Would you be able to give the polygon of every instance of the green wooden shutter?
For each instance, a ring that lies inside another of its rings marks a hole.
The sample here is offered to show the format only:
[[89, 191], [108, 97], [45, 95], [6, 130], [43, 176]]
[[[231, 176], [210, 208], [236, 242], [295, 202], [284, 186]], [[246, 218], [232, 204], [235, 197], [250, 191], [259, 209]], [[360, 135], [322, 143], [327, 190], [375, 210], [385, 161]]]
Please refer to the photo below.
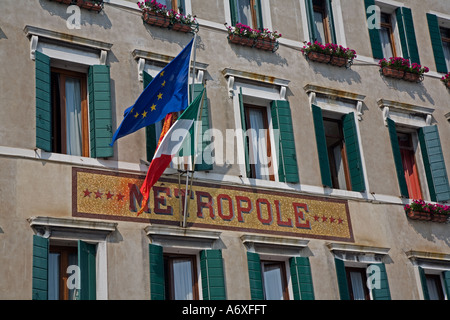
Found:
[[48, 300], [48, 267], [49, 245], [49, 240], [45, 238], [35, 235], [33, 235], [33, 256], [32, 279], [32, 300]]
[[243, 101], [242, 88], [240, 88], [239, 101], [240, 108], [241, 124], [243, 132], [244, 153], [245, 159], [246, 175], [247, 177], [251, 177], [251, 168], [249, 160], [250, 156], [249, 155], [249, 139], [247, 135], [245, 134], [247, 130], [245, 112], [244, 104]]
[[231, 23], [233, 26], [237, 24], [239, 21], [238, 22], [237, 5], [236, 0], [229, 0], [230, 8], [231, 19]]
[[332, 7], [332, 0], [326, 0], [326, 5], [328, 20], [330, 33], [331, 35], [331, 39], [332, 43], [336, 44], [337, 43], [335, 27], [334, 20], [333, 12]]
[[[155, 124], [151, 124], [145, 128], [146, 134], [146, 153], [147, 161], [151, 162], [154, 156], [154, 154], [156, 150], [157, 145], [157, 141], [160, 138], [156, 136], [156, 128]], [[143, 74], [143, 85], [144, 89], [148, 86], [153, 79], [151, 75], [144, 71]]]
[[387, 121], [390, 138], [391, 144], [397, 176], [397, 179], [399, 184], [400, 192], [401, 196], [409, 198], [409, 194], [404, 173], [404, 172], [398, 139], [395, 122], [388, 118]]
[[317, 39], [315, 22], [314, 17], [313, 3], [312, 0], [305, 0], [306, 9], [307, 13], [307, 17], [309, 30], [310, 42], [314, 43]]
[[110, 75], [109, 66], [101, 65], [94, 65], [89, 68], [88, 78], [89, 98], [90, 132], [90, 140], [91, 158], [104, 158], [113, 156], [113, 147], [109, 146], [112, 140], [112, 121]]
[[380, 280], [380, 288], [376, 288], [372, 289], [372, 293], [374, 301], [375, 300], [391, 300], [391, 298], [389, 286], [386, 269], [384, 263], [379, 263], [381, 264], [375, 264], [374, 266], [378, 267], [380, 272], [379, 278]]
[[80, 268], [80, 285], [79, 300], [96, 300], [96, 244], [90, 244], [80, 240], [78, 240], [78, 265]]
[[150, 300], [165, 300], [165, 290], [164, 269], [163, 248], [157, 245], [149, 244], [149, 252], [150, 286]]
[[450, 200], [450, 188], [443, 154], [442, 150], [437, 126], [436, 125], [419, 128], [419, 138], [424, 164], [431, 200], [441, 202]]
[[315, 105], [312, 105], [312, 110], [315, 132], [319, 161], [320, 168], [322, 181], [322, 185], [328, 187], [332, 187], [332, 181], [329, 161], [324, 128], [322, 112], [321, 108]]
[[351, 114], [344, 115], [342, 119], [343, 123], [343, 131], [344, 135], [347, 158], [351, 181], [352, 189], [353, 191], [364, 192], [365, 190], [365, 182], [362, 164], [361, 155], [357, 130], [355, 120], [355, 113], [349, 113]]
[[272, 126], [274, 130], [279, 130], [279, 148], [277, 152], [279, 181], [291, 183], [299, 183], [299, 177], [293, 129], [292, 118], [289, 102], [284, 100], [271, 101], [271, 108]]
[[247, 252], [248, 268], [250, 284], [251, 300], [264, 300], [264, 294], [262, 280], [261, 268], [261, 264], [259, 254], [251, 252]]
[[336, 258], [335, 257], [335, 262], [337, 278], [339, 291], [341, 300], [350, 300], [349, 288], [348, 287], [346, 272], [344, 262], [343, 260]]
[[419, 272], [420, 279], [421, 281], [422, 289], [424, 297], [424, 300], [430, 300], [430, 298], [428, 289], [427, 282], [424, 269], [423, 268], [419, 266], [418, 268]]
[[[380, 36], [379, 30], [375, 28], [369, 29], [368, 28], [373, 56], [373, 58], [377, 59], [390, 58], [388, 57], [384, 57]], [[364, 0], [366, 13], [366, 18], [369, 19], [370, 17], [369, 13], [367, 11], [368, 8], [375, 5], [375, 0]]]
[[444, 271], [442, 274], [444, 282], [444, 290], [446, 291], [447, 299], [448, 300], [450, 300], [450, 271]]
[[[206, 152], [205, 155], [204, 151], [211, 143], [211, 136], [205, 134], [210, 128], [210, 123], [208, 101], [206, 89], [205, 90], [203, 100], [202, 111], [202, 115], [201, 119], [202, 123], [201, 128], [199, 128], [201, 132], [196, 133], [196, 138], [201, 136], [203, 139], [198, 139], [197, 144], [197, 152], [201, 154], [201, 159], [198, 157], [196, 161], [195, 168], [196, 171], [208, 171], [213, 170], [212, 157], [211, 153]], [[193, 99], [197, 98], [202, 92], [205, 87], [203, 84], [193, 84]]]
[[225, 300], [226, 296], [224, 274], [222, 252], [221, 250], [204, 250], [200, 252], [200, 260], [202, 279], [202, 284], [203, 300]]
[[412, 16], [412, 12], [410, 8], [402, 7], [396, 8], [397, 23], [400, 37], [403, 55], [403, 58], [409, 59], [414, 63], [420, 64], [420, 61], [418, 48], [415, 33], [414, 24]]
[[48, 152], [52, 152], [52, 118], [51, 95], [51, 81], [50, 58], [44, 54], [36, 50], [35, 55], [35, 82], [36, 100], [36, 147]]
[[311, 271], [310, 263], [308, 257], [293, 257], [289, 259], [290, 265], [291, 278], [294, 296], [294, 300], [315, 300]]
[[431, 41], [435, 60], [437, 72], [446, 73], [448, 72], [448, 70], [444, 53], [441, 34], [437, 16], [433, 14], [427, 13], [427, 18]]
[[263, 30], [264, 28], [264, 26], [262, 14], [261, 0], [255, 0], [255, 8], [257, 24], [256, 28], [260, 30]]

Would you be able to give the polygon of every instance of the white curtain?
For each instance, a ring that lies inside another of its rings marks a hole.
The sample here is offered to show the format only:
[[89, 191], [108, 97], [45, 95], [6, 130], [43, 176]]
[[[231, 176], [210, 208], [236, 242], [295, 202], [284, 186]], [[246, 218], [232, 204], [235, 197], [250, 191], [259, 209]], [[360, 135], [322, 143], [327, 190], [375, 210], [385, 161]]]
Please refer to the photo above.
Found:
[[318, 41], [323, 44], [324, 44], [326, 40], [325, 35], [325, 28], [324, 24], [323, 15], [321, 12], [314, 12], [314, 18], [315, 22], [316, 32], [317, 41]]
[[430, 300], [439, 300], [439, 296], [438, 289], [434, 280], [435, 279], [428, 278], [426, 279], [429, 295]]
[[381, 28], [380, 31], [380, 39], [381, 41], [383, 54], [386, 59], [388, 59], [393, 56], [393, 52], [391, 43], [390, 38], [390, 32], [389, 30], [385, 28]]
[[82, 137], [81, 114], [81, 87], [79, 79], [71, 78], [67, 77], [65, 83], [66, 111], [66, 136], [67, 154], [71, 155], [82, 156]]
[[444, 57], [445, 57], [446, 62], [448, 71], [450, 71], [450, 43], [446, 42], [443, 42]]
[[247, 25], [251, 27], [255, 27], [256, 26], [252, 26], [251, 9], [250, 0], [237, 0], [237, 8], [238, 20], [237, 22]]
[[51, 300], [59, 300], [59, 280], [60, 276], [59, 272], [59, 268], [60, 262], [59, 264], [60, 254], [58, 253], [49, 253], [48, 270], [48, 299]]
[[265, 296], [266, 300], [283, 300], [284, 298], [283, 294], [282, 281], [282, 277], [280, 267], [277, 265], [263, 265], [264, 288]]
[[258, 179], [269, 180], [270, 179], [269, 164], [269, 160], [267, 154], [267, 144], [266, 137], [267, 131], [264, 127], [264, 122], [263, 115], [262, 111], [254, 108], [250, 108], [248, 113], [249, 115], [250, 128], [248, 132], [249, 132], [250, 143], [249, 148], [250, 163], [254, 165], [255, 169], [255, 176], [254, 178]]
[[365, 283], [362, 278], [361, 273], [357, 272], [350, 272], [350, 277], [352, 288], [354, 300], [365, 300], [364, 287]]
[[173, 261], [173, 278], [174, 286], [175, 300], [193, 300], [193, 296], [192, 267], [190, 259], [178, 259]]

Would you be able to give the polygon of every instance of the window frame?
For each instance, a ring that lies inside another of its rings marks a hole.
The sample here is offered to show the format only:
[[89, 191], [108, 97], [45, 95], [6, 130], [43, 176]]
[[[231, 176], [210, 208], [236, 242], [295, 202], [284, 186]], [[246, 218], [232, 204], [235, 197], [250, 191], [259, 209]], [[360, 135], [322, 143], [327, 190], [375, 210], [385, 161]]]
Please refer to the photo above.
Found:
[[[381, 32], [382, 28], [388, 29], [387, 30], [389, 34], [390, 44], [392, 53], [392, 57], [397, 57], [396, 36], [395, 38], [393, 19], [393, 15], [394, 14], [381, 11], [380, 16], [384, 15], [388, 17], [388, 22], [382, 22], [380, 18], [380, 39], [381, 37]], [[387, 59], [391, 57], [385, 57]]]
[[[271, 133], [269, 125], [268, 111], [266, 106], [262, 106], [246, 103], [244, 103], [245, 120], [247, 129], [248, 130], [252, 129], [250, 123], [250, 118], [249, 114], [251, 109], [261, 111], [263, 120], [263, 130], [266, 130], [266, 138], [265, 136], [267, 146], [266, 153], [267, 158], [268, 162], [269, 178], [270, 181], [275, 181], [275, 177], [272, 154], [273, 154], [271, 138]], [[257, 176], [255, 163], [252, 163], [249, 158], [250, 163], [251, 173], [251, 178], [256, 179], [256, 175]], [[252, 146], [251, 144], [250, 133], [246, 138], [250, 141], [247, 145], [249, 150], [249, 155], [251, 155]], [[260, 152], [258, 145], [257, 147], [258, 152]], [[259, 157], [259, 153], [255, 156]], [[254, 158], [252, 162], [255, 162]], [[266, 180], [265, 178], [260, 180]]]
[[[52, 126], [53, 152], [67, 154], [67, 149], [66, 140], [67, 136], [66, 119], [66, 111], [67, 109], [65, 91], [65, 82], [67, 78], [75, 78], [80, 80], [81, 112], [81, 120], [82, 144], [81, 148], [82, 152], [81, 157], [90, 157], [90, 144], [88, 100], [87, 87], [87, 74], [66, 69], [51, 67], [52, 87], [51, 93], [52, 105]], [[56, 83], [54, 83], [53, 78], [54, 74], [59, 75], [59, 102], [56, 94]], [[60, 108], [59, 119], [57, 119], [58, 112], [55, 111], [58, 107]], [[54, 136], [59, 131], [60, 135], [58, 138]], [[57, 128], [61, 128], [58, 131]]]
[[281, 284], [283, 295], [283, 300], [290, 300], [289, 291], [289, 286], [286, 269], [286, 261], [270, 260], [265, 259], [261, 258], [261, 275], [263, 283], [264, 297], [265, 300], [267, 300], [266, 293], [266, 289], [264, 281], [264, 276], [265, 266], [271, 264], [269, 265], [274, 265], [278, 266], [279, 269], [281, 274]]
[[[50, 241], [49, 248], [49, 253], [56, 253], [60, 254], [59, 263], [59, 300], [69, 300], [69, 289], [66, 284], [69, 277], [67, 275], [67, 269], [69, 265], [68, 261], [68, 257], [70, 253], [74, 254], [78, 253], [77, 247], [73, 246], [65, 245], [61, 245], [55, 244]], [[49, 280], [50, 278], [50, 270], [49, 272]]]
[[[323, 43], [331, 43], [333, 42], [330, 29], [331, 27], [330, 25], [331, 21], [329, 17], [329, 13], [326, 7], [325, 1], [323, 0], [319, 0], [321, 1], [321, 5], [314, 4], [315, 1], [313, 0], [313, 13], [319, 12], [322, 16], [322, 22], [324, 26], [324, 34], [325, 38]], [[316, 21], [314, 17], [314, 27], [317, 28], [316, 25]]]
[[193, 300], [199, 300], [199, 290], [197, 262], [198, 254], [193, 255], [191, 254], [177, 254], [167, 252], [163, 253], [164, 263], [165, 285], [167, 290], [166, 293], [166, 300], [175, 300], [174, 276], [173, 265], [173, 261], [182, 259], [186, 259], [190, 261], [191, 265], [191, 270], [192, 290]]
[[[441, 36], [442, 47], [444, 48], [444, 58], [446, 62], [447, 68], [449, 71], [450, 69], [450, 56], [446, 56], [445, 53], [445, 47], [446, 45], [450, 47], [450, 28], [446, 26], [444, 27], [440, 27], [439, 29]], [[449, 36], [449, 37], [446, 37], [442, 34], [444, 33], [443, 30], [446, 30], [446, 32]]]
[[347, 282], [350, 298], [350, 300], [354, 300], [353, 287], [351, 280], [350, 273], [352, 272], [356, 272], [361, 274], [362, 278], [363, 288], [365, 300], [372, 300], [370, 291], [366, 285], [367, 281], [367, 267], [359, 267], [345, 266], [345, 269], [347, 278]]

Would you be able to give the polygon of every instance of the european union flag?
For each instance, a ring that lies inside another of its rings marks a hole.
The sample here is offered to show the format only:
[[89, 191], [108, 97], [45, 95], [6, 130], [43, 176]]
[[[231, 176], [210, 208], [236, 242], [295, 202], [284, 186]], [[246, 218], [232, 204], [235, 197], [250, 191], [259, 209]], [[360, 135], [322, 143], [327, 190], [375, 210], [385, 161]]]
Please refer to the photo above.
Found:
[[111, 147], [117, 139], [132, 133], [142, 128], [162, 120], [168, 113], [181, 111], [187, 108], [188, 104], [188, 88], [189, 70], [191, 51], [194, 39], [192, 39], [188, 45], [158, 74], [144, 90], [138, 98], [133, 106], [129, 107], [125, 112], [123, 120], [119, 127], [114, 134], [111, 144]]

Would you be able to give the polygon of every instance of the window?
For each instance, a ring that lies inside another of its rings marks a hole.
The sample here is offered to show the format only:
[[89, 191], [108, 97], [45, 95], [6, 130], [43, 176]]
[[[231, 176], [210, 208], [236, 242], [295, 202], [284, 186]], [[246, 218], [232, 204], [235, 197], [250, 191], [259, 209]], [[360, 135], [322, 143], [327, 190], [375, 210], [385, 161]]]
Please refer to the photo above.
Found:
[[329, 119], [325, 118], [323, 120], [324, 124], [326, 141], [333, 188], [347, 190], [351, 190], [350, 173], [349, 174], [348, 163], [346, 153], [345, 142], [342, 129], [342, 120]]
[[165, 5], [166, 5], [168, 10], [174, 10], [179, 12], [180, 13], [185, 14], [185, 8], [186, 8], [185, 4], [185, 0], [158, 0], [159, 3]]
[[194, 230], [168, 226], [156, 226], [152, 225], [145, 228], [146, 233], [153, 241], [160, 244], [149, 244], [150, 286], [150, 300], [159, 300], [171, 299], [180, 300], [226, 300], [224, 268], [221, 249], [207, 249], [213, 247], [215, 241], [219, 239], [220, 233], [207, 230]]
[[391, 300], [388, 276], [385, 265], [383, 262], [389, 250], [385, 248], [380, 248], [355, 245], [350, 246], [338, 243], [330, 243], [326, 245], [333, 252], [336, 270], [337, 283], [341, 300]]
[[254, 29], [258, 29], [262, 30], [263, 26], [261, 6], [261, 0], [230, 0], [230, 4], [231, 18], [232, 25], [236, 25], [236, 23], [241, 23], [249, 26]]
[[[380, 29], [370, 24], [368, 30], [372, 49], [373, 57], [377, 59], [389, 58], [395, 56], [400, 56], [411, 61], [411, 62], [420, 64], [419, 52], [416, 39], [414, 23], [411, 9], [406, 7], [399, 7], [374, 0], [364, 0], [366, 12], [367, 21], [374, 21], [373, 16], [376, 12], [380, 12]], [[381, 8], [381, 11], [373, 11], [372, 8], [376, 5]]]
[[54, 152], [72, 155], [89, 157], [89, 130], [86, 83], [86, 74], [61, 69], [51, 68], [51, 91], [52, 113], [52, 147]]
[[[385, 100], [378, 100], [379, 105], [384, 108], [385, 122], [388, 129], [399, 186], [401, 196], [408, 198], [417, 199], [429, 198], [430, 200], [439, 202], [450, 200], [450, 187], [445, 164], [438, 128], [436, 125], [431, 125], [431, 114], [434, 109], [406, 105], [396, 102]], [[405, 114], [410, 118], [405, 120]]]
[[429, 30], [437, 72], [443, 73], [447, 73], [450, 69], [450, 21], [443, 18], [439, 17], [435, 14], [427, 13], [427, 18]]
[[316, 138], [322, 182], [323, 186], [339, 189], [363, 192], [365, 191], [365, 181], [360, 150], [358, 132], [356, 125], [354, 112], [342, 115], [337, 113], [327, 111], [323, 114], [322, 109], [313, 103], [312, 107]]
[[[108, 52], [113, 44], [106, 43], [29, 26], [25, 27], [26, 34], [30, 39], [31, 57], [35, 62], [36, 126], [36, 147], [44, 151], [96, 158], [107, 158], [113, 156], [113, 149], [110, 145], [113, 133], [111, 101], [110, 74], [109, 66], [105, 65]], [[70, 38], [70, 42], [63, 40]]]
[[196, 256], [189, 256], [165, 254], [164, 257], [164, 264], [165, 284], [166, 288], [165, 295], [166, 300], [198, 300], [198, 287], [196, 273], [197, 270], [195, 260], [196, 262]]
[[437, 274], [425, 274], [426, 284], [429, 296], [429, 300], [444, 300], [444, 292], [443, 290], [441, 276]]
[[397, 132], [398, 140], [402, 161], [404, 173], [405, 178], [408, 190], [409, 197], [413, 199], [423, 199], [420, 184], [418, 171], [415, 158], [415, 149], [413, 145], [412, 137], [412, 133], [405, 133]]
[[[106, 244], [106, 237], [112, 232], [116, 230], [117, 223], [97, 222], [94, 227], [91, 221], [46, 217], [33, 217], [28, 220], [32, 229], [36, 233], [33, 237], [32, 294], [32, 300], [73, 300], [84, 300], [107, 299]], [[78, 287], [74, 277], [78, 277]], [[78, 268], [67, 268], [71, 266], [77, 266]]]
[[313, 0], [313, 6], [314, 24], [315, 30], [316, 40], [322, 43], [332, 43], [330, 28], [330, 20], [329, 15], [325, 6], [325, 0]]
[[380, 22], [380, 38], [383, 52], [383, 56], [387, 58], [391, 57], [395, 57], [397, 56], [394, 38], [394, 35], [391, 15], [386, 13], [381, 13]]
[[350, 300], [370, 300], [370, 294], [366, 284], [367, 280], [366, 269], [364, 268], [346, 267], [346, 274], [347, 278], [350, 297]]
[[244, 104], [245, 114], [245, 120], [247, 131], [247, 140], [248, 138], [246, 154], [247, 152], [249, 155], [249, 161], [251, 172], [249, 178], [268, 180], [274, 181], [275, 179], [273, 171], [273, 164], [271, 158], [271, 147], [268, 123], [267, 108], [252, 105]]
[[73, 265], [78, 266], [77, 247], [50, 245], [49, 259], [48, 263], [49, 267], [48, 277], [48, 300], [75, 300], [76, 296], [75, 289], [69, 289], [68, 282], [68, 275], [67, 271], [69, 266]]
[[261, 264], [262, 275], [264, 287], [264, 296], [265, 300], [289, 300], [289, 294], [287, 289], [286, 270], [285, 272], [286, 267], [284, 262], [262, 261]]
[[448, 28], [440, 28], [441, 37], [442, 41], [443, 51], [444, 49], [444, 55], [447, 67], [447, 70], [450, 70], [450, 29]]

